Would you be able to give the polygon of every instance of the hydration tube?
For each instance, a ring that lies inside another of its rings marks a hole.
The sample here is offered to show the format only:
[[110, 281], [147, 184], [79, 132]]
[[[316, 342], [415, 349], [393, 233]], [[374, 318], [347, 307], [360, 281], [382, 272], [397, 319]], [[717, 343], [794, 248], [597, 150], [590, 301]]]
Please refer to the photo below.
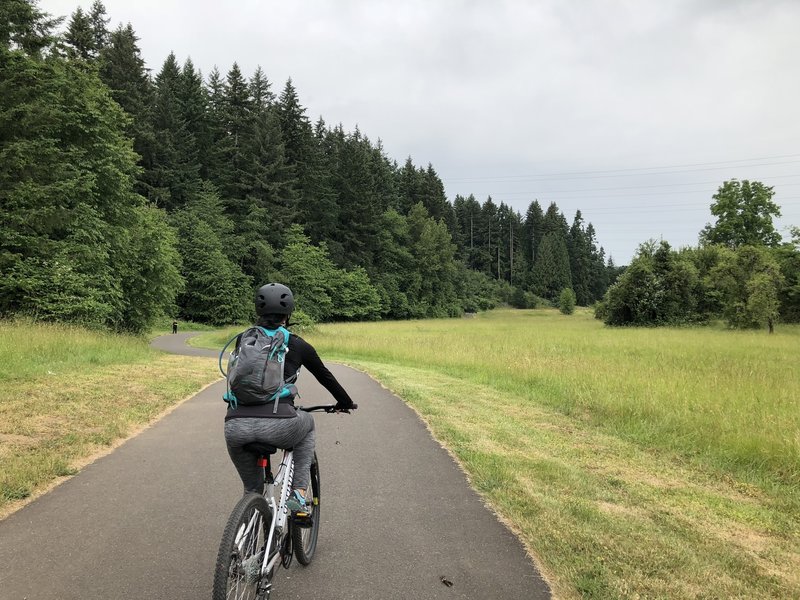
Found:
[[227, 374], [222, 366], [222, 360], [225, 352], [229, 345], [240, 336], [242, 332], [240, 332], [233, 336], [225, 345], [221, 351], [219, 356], [218, 363], [219, 369], [222, 375], [227, 378]]

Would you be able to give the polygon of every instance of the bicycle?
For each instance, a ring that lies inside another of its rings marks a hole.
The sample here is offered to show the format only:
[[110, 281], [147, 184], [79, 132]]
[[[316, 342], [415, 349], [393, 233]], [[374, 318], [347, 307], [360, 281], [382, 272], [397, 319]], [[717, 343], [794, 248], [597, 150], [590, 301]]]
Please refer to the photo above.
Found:
[[[256, 442], [244, 445], [244, 449], [256, 456], [260, 467], [264, 467], [264, 488], [261, 494], [246, 493], [232, 511], [222, 537], [216, 563], [212, 600], [267, 600], [271, 594], [275, 570], [278, 564], [288, 569], [292, 563], [295, 553], [300, 564], [307, 566], [314, 556], [320, 525], [320, 488], [319, 465], [315, 451], [310, 469], [310, 485], [312, 500], [307, 506], [307, 512], [291, 515], [286, 504], [292, 489], [294, 470], [293, 449], [285, 449], [276, 474], [273, 478], [271, 457], [279, 448]], [[334, 404], [296, 408], [307, 412], [322, 411], [329, 413], [339, 412]]]

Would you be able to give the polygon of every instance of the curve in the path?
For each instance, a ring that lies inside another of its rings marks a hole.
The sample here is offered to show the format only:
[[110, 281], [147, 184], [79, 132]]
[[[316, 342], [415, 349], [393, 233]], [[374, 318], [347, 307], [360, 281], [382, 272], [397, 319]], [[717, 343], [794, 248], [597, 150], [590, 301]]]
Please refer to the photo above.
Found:
[[[549, 590], [520, 543], [486, 508], [449, 455], [433, 440], [423, 423], [402, 401], [362, 373], [336, 364], [330, 368], [360, 406], [353, 415], [317, 415], [317, 449], [322, 465], [322, 523], [317, 554], [309, 567], [294, 566], [279, 573], [272, 599], [380, 600], [421, 599], [529, 600], [549, 598]], [[225, 519], [241, 494], [241, 484], [227, 456], [222, 431], [224, 406], [222, 381], [204, 390], [156, 423], [51, 492], [0, 522], [0, 600], [48, 597], [62, 600], [187, 599], [209, 598], [215, 558]], [[304, 403], [329, 403], [329, 394], [305, 373], [299, 382]], [[161, 337], [152, 344], [165, 350], [197, 355], [199, 350], [185, 346], [186, 333]]]

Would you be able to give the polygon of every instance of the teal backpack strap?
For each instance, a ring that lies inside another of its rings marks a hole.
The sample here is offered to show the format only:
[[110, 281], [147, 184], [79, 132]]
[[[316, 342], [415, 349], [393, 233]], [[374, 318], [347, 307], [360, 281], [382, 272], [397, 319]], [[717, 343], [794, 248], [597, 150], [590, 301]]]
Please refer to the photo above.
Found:
[[235, 395], [232, 391], [228, 390], [223, 396], [223, 400], [228, 403], [231, 410], [235, 410], [238, 406], [238, 401]]
[[[283, 336], [283, 343], [281, 347], [273, 350], [273, 352], [278, 351], [278, 360], [281, 365], [281, 381], [284, 381], [285, 360], [285, 355], [288, 350], [288, 345], [290, 333], [285, 327], [279, 327], [275, 333], [280, 332]], [[280, 398], [287, 396], [289, 391], [285, 383], [282, 386], [275, 394], [275, 399], [274, 403], [273, 414], [277, 413]]]

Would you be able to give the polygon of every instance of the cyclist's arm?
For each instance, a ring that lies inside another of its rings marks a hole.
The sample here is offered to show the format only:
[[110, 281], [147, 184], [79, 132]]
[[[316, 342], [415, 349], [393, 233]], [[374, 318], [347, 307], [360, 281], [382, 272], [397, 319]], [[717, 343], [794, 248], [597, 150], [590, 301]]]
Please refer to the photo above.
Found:
[[304, 340], [297, 338], [299, 352], [301, 356], [302, 363], [314, 376], [331, 394], [336, 400], [338, 406], [344, 409], [352, 407], [354, 403], [350, 397], [335, 377], [324, 364], [313, 347]]

